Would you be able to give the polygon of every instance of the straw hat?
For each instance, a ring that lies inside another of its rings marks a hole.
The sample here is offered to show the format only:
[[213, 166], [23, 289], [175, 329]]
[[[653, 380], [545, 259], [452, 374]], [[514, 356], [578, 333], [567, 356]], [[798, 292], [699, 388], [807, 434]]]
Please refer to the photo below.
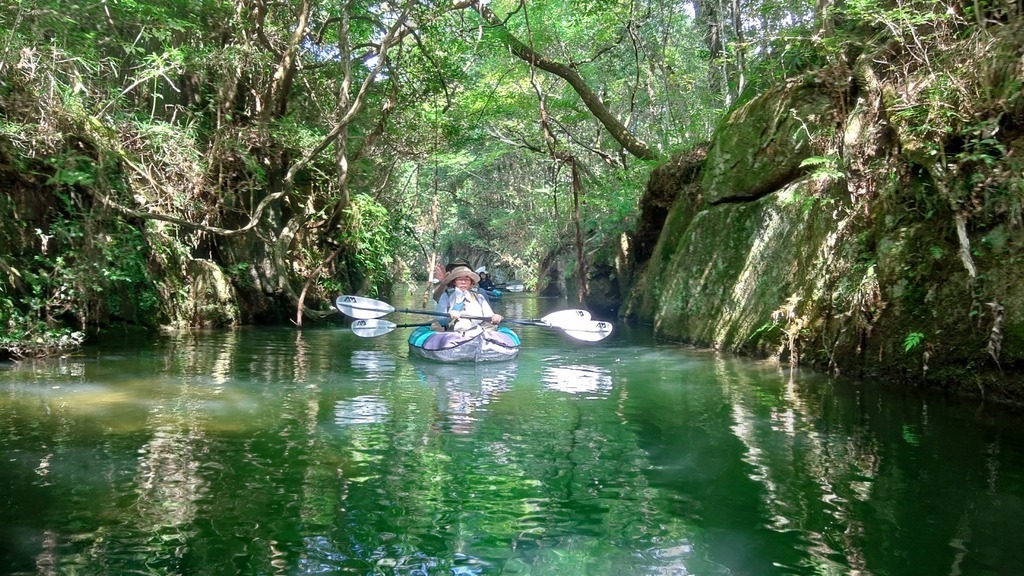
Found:
[[478, 274], [477, 274], [467, 266], [457, 266], [446, 275], [444, 282], [447, 284], [460, 277], [469, 277], [475, 285], [480, 279]]

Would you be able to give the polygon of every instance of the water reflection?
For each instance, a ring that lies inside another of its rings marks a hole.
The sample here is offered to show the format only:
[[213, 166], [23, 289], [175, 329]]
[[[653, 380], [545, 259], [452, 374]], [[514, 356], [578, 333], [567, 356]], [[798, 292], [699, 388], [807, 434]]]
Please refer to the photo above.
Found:
[[596, 366], [582, 365], [545, 367], [541, 378], [545, 385], [550, 389], [572, 394], [588, 395], [595, 398], [607, 396], [613, 388], [613, 382], [609, 371]]
[[440, 416], [437, 424], [440, 428], [458, 434], [470, 434], [478, 418], [476, 413], [498, 398], [500, 394], [508, 390], [517, 375], [518, 362], [447, 364], [430, 362], [417, 359], [414, 363], [415, 372], [421, 380], [435, 390], [436, 408]]
[[390, 412], [385, 400], [377, 396], [360, 396], [345, 400], [340, 400], [335, 404], [334, 415], [334, 422], [341, 426], [361, 424], [375, 424], [384, 422]]
[[384, 380], [390, 377], [395, 371], [397, 367], [396, 359], [392, 353], [374, 350], [356, 350], [352, 352], [351, 361], [352, 368], [359, 372], [364, 373], [369, 380]]
[[[529, 333], [521, 358], [506, 364], [452, 366], [406, 358], [404, 333], [360, 341], [341, 330], [177, 334], [144, 346], [134, 342], [77, 359], [0, 372], [0, 550], [9, 573], [118, 573], [136, 570], [184, 574], [226, 570], [239, 573], [474, 574], [937, 574], [1024, 573], [1024, 555], [1015, 544], [1024, 507], [1024, 439], [1017, 422], [924, 397], [891, 395], [885, 388], [835, 383], [758, 364], [669, 346], [618, 341], [601, 347], [571, 348], [551, 330]], [[544, 311], [523, 307], [522, 316], [541, 316]]]

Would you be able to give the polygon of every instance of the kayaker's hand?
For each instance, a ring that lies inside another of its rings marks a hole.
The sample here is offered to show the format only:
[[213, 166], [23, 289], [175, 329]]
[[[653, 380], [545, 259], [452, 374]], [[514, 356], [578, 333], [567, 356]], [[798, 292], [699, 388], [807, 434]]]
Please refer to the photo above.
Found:
[[460, 312], [457, 310], [452, 310], [449, 312], [449, 316], [454, 320], [459, 320], [461, 316]]
[[436, 264], [434, 271], [434, 278], [438, 280], [439, 282], [443, 282], [446, 275], [444, 267], [442, 264]]
[[491, 319], [491, 323], [495, 325], [499, 324], [503, 319], [503, 318], [504, 317], [499, 314], [496, 313], [492, 315]]

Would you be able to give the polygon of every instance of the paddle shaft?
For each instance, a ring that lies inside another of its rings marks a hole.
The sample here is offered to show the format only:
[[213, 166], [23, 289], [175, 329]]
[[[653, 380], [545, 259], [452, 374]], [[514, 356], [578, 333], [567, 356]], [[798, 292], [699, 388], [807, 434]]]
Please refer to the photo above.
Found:
[[370, 338], [384, 335], [393, 331], [398, 328], [413, 327], [422, 327], [429, 326], [431, 323], [414, 323], [396, 324], [389, 321], [377, 319], [356, 319], [351, 326], [352, 332], [357, 336], [366, 338]]
[[[450, 318], [450, 315], [446, 313], [426, 310], [412, 309], [395, 308], [393, 312], [425, 315], [443, 318]], [[525, 319], [521, 320], [507, 318], [502, 320], [505, 322], [522, 325], [546, 327], [554, 327], [539, 320], [529, 320]], [[490, 317], [467, 315], [460, 315], [460, 318], [473, 320], [490, 321]], [[361, 308], [357, 306], [351, 306], [354, 308]]]
[[[452, 318], [449, 314], [433, 311], [409, 309], [396, 309], [393, 312], [404, 313], [419, 314], [439, 317], [444, 318]], [[554, 327], [539, 320], [515, 319], [509, 319], [505, 318], [501, 321], [514, 324], [547, 327]], [[492, 317], [488, 317], [469, 315], [460, 315], [459, 318], [473, 320], [490, 321]]]
[[[613, 331], [610, 323], [590, 320], [590, 313], [584, 310], [563, 310], [538, 319], [502, 319], [508, 323], [545, 328], [553, 328], [563, 330], [566, 334], [575, 339], [594, 342], [605, 338]], [[335, 300], [336, 307], [348, 316], [358, 319], [370, 320], [395, 312], [416, 314], [446, 318], [451, 317], [448, 313], [416, 309], [398, 309], [385, 302], [352, 295], [342, 295]], [[488, 321], [489, 317], [466, 315], [460, 315], [460, 318]]]

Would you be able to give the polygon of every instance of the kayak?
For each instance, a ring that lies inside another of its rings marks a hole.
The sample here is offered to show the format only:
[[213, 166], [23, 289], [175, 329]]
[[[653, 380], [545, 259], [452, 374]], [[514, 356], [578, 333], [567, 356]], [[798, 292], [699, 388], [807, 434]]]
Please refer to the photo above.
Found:
[[505, 327], [483, 329], [479, 326], [465, 332], [451, 332], [433, 331], [426, 325], [413, 330], [408, 339], [410, 354], [427, 359], [443, 362], [490, 362], [511, 360], [517, 356], [521, 342], [517, 334]]
[[502, 296], [502, 292], [497, 289], [481, 289], [480, 290], [485, 296], [489, 301], [499, 300]]

